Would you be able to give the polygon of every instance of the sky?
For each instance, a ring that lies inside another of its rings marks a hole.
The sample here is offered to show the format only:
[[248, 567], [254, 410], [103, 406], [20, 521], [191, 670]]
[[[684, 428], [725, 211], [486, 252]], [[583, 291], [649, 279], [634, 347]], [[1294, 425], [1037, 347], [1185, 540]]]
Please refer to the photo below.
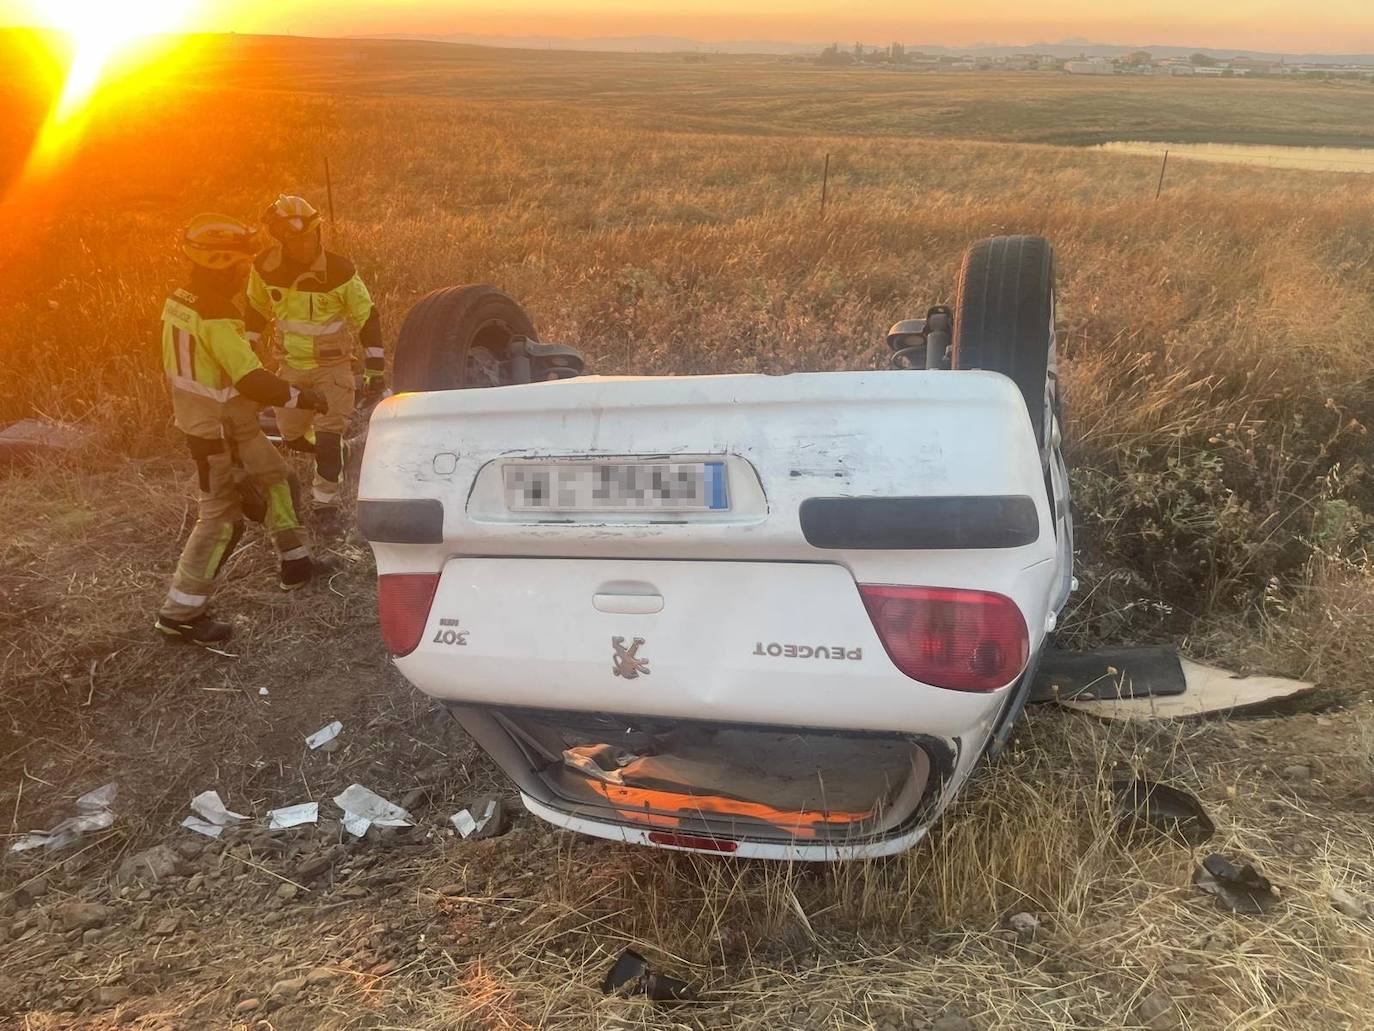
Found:
[[69, 24], [83, 7], [103, 14], [114, 8], [156, 23], [175, 7], [183, 27], [202, 30], [337, 35], [393, 33], [573, 36], [674, 35], [706, 41], [749, 40], [829, 43], [905, 41], [965, 46], [981, 43], [1014, 45], [1079, 38], [1101, 43], [1174, 45], [1301, 52], [1374, 52], [1374, 0], [1120, 0], [1112, 5], [1093, 0], [961, 0], [957, 3], [908, 0], [578, 0], [574, 4], [539, 0], [91, 0], [0, 0], [0, 24]]

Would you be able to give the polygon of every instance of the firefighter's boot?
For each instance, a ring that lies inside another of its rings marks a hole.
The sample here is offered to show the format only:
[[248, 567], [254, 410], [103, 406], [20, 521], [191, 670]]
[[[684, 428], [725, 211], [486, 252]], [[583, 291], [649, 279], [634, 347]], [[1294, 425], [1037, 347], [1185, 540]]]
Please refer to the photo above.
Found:
[[319, 557], [306, 556], [282, 561], [280, 568], [279, 583], [282, 591], [293, 591], [305, 586], [318, 576], [329, 576], [341, 569], [341, 565], [329, 556]]
[[155, 629], [170, 643], [188, 643], [206, 647], [226, 643], [232, 636], [232, 625], [211, 619], [208, 613], [203, 613], [195, 617], [185, 621], [159, 615], [155, 623]]

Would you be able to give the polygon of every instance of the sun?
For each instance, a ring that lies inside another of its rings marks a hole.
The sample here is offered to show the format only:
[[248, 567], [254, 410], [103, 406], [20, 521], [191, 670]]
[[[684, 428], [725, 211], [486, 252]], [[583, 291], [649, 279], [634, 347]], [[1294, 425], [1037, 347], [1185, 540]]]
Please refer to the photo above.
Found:
[[46, 0], [42, 6], [43, 21], [69, 37], [72, 47], [72, 59], [51, 117], [57, 122], [64, 122], [79, 112], [98, 87], [111, 59], [141, 38], [177, 28], [189, 14], [194, 0], [66, 0]]
[[[43, 0], [34, 6], [35, 23], [65, 37], [62, 85], [34, 142], [16, 186], [47, 178], [80, 139], [93, 111], [92, 101], [103, 91], [113, 88], [113, 79], [118, 78], [120, 86], [146, 84], [154, 62], [150, 54], [137, 53], [138, 60], [122, 61], [159, 34], [173, 32], [183, 27], [193, 11], [204, 0]], [[118, 77], [111, 71], [118, 64]]]

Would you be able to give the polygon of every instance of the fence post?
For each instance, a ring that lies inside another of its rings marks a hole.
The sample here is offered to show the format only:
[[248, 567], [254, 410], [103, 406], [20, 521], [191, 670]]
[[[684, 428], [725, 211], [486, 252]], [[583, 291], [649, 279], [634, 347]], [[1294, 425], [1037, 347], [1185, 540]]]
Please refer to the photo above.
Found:
[[1158, 200], [1160, 196], [1167, 166], [1169, 152], [1166, 148], [1164, 155], [1156, 191], [1155, 200]]
[[324, 166], [326, 183], [327, 201], [331, 231], [335, 226], [335, 212], [332, 188], [332, 180], [329, 159], [327, 153], [324, 158]]

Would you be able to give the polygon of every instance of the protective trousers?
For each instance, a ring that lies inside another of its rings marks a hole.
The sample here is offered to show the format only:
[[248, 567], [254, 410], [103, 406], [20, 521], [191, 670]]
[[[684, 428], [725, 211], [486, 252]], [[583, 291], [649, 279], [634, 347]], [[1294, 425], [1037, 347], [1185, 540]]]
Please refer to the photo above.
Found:
[[315, 431], [315, 472], [312, 485], [312, 497], [317, 504], [328, 506], [337, 505], [340, 499], [344, 464], [342, 442], [355, 406], [355, 385], [351, 366], [346, 363], [310, 369], [297, 369], [283, 364], [279, 376], [291, 385], [316, 390], [325, 396], [329, 410], [327, 414], [318, 414], [309, 410], [276, 408], [278, 428], [287, 445], [297, 449], [311, 450], [301, 444], [313, 424]]
[[292, 503], [286, 463], [254, 424], [235, 419], [224, 426], [231, 440], [187, 437], [197, 469], [199, 496], [198, 518], [181, 553], [173, 580], [158, 615], [171, 620], [188, 621], [205, 612], [216, 576], [243, 533], [243, 517], [240, 496], [236, 487], [230, 441], [244, 470], [266, 499], [265, 525], [282, 562], [310, 555]]

